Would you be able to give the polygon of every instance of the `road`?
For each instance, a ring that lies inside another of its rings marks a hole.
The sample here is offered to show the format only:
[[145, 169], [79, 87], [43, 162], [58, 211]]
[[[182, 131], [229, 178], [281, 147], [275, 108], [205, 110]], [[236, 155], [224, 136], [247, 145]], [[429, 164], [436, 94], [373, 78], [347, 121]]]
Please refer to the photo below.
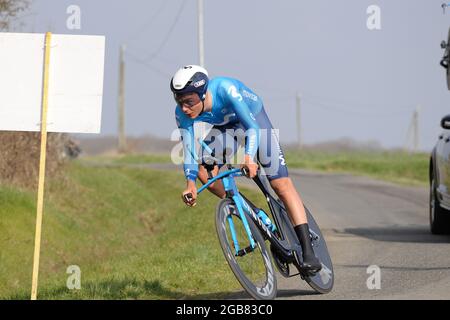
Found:
[[[450, 299], [450, 236], [436, 236], [429, 233], [428, 216], [428, 189], [424, 187], [406, 187], [362, 177], [345, 174], [318, 173], [301, 170], [290, 169], [290, 174], [306, 205], [310, 209], [323, 232], [334, 264], [335, 282], [332, 292], [323, 295], [315, 293], [308, 285], [298, 277], [288, 279], [278, 276], [278, 299], [316, 300], [321, 299]], [[381, 283], [379, 289], [368, 289], [367, 280], [373, 273], [368, 274], [368, 267], [374, 265], [380, 268]], [[174, 169], [172, 165], [158, 165], [154, 164], [145, 166], [156, 169]], [[230, 295], [230, 298], [249, 298], [245, 291]]]
[[[312, 212], [323, 232], [334, 264], [335, 282], [333, 291], [325, 295], [316, 295], [305, 282], [279, 277], [279, 297], [285, 299], [450, 299], [450, 236], [436, 236], [429, 233], [428, 218], [428, 189], [423, 187], [404, 187], [363, 177], [341, 174], [312, 173], [300, 170], [291, 170], [290, 174], [306, 205]], [[381, 275], [380, 289], [368, 289], [367, 282], [373, 271], [369, 274], [367, 268], [373, 265], [379, 266]]]

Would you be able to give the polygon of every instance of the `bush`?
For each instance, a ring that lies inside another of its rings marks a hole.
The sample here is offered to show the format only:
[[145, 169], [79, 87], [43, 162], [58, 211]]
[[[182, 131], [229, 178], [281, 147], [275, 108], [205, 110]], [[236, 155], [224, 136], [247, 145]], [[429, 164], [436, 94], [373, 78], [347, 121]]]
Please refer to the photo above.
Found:
[[[37, 187], [39, 168], [41, 138], [39, 132], [0, 132], [0, 184], [13, 184], [17, 186], [28, 188], [33, 188]], [[67, 145], [72, 143], [67, 134], [55, 133], [49, 133], [47, 140], [47, 150], [46, 173], [47, 176], [55, 175], [60, 172], [67, 158], [65, 150]]]

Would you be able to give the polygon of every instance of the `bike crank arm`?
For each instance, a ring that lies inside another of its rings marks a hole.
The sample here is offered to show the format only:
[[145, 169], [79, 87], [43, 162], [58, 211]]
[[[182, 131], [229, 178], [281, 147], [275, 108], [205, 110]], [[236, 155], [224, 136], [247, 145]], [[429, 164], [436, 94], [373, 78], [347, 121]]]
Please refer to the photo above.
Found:
[[254, 251], [254, 248], [251, 246], [248, 247], [243, 249], [242, 249], [237, 252], [236, 256], [242, 257], [248, 253], [250, 253]]

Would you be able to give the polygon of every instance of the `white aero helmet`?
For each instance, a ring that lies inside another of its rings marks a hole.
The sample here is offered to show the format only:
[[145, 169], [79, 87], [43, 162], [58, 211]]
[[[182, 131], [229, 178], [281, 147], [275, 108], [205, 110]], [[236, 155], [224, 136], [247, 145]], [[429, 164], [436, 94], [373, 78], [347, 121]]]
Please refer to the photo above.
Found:
[[207, 70], [202, 67], [195, 65], [189, 65], [183, 67], [176, 72], [171, 81], [170, 86], [175, 98], [181, 95], [194, 92], [198, 94], [201, 100], [204, 101], [206, 97], [206, 94], [209, 82], [209, 76]]

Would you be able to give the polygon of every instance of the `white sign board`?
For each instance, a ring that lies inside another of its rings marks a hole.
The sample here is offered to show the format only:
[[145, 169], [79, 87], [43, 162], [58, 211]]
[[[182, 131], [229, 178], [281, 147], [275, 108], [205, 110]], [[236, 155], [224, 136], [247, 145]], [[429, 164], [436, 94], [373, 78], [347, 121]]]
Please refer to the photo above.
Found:
[[[100, 133], [103, 90], [105, 47], [105, 36], [52, 35], [49, 75], [48, 115], [47, 128], [48, 132], [87, 133]], [[0, 130], [11, 131], [40, 131], [40, 123], [42, 108], [45, 34], [0, 33]]]

